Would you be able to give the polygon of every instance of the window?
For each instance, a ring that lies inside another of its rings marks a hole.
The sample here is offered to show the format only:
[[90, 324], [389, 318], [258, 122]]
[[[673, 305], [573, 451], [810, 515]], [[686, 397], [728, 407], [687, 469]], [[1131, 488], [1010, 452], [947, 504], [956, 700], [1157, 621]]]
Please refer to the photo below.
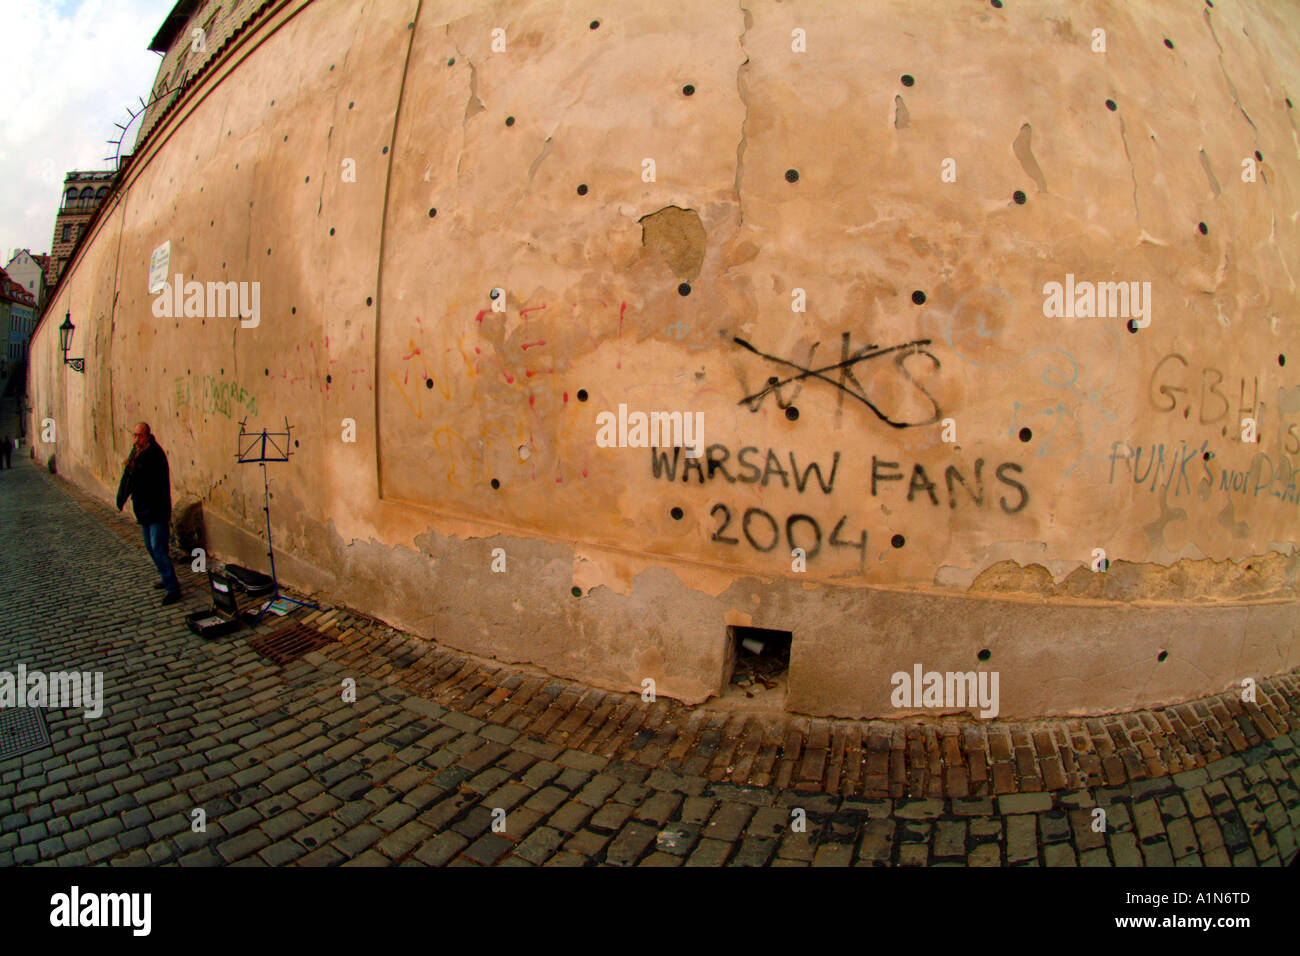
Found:
[[75, 187], [68, 189], [65, 199], [65, 205], [69, 206], [75, 203], [77, 196], [77, 191]]
[[107, 195], [108, 191], [108, 187], [101, 187], [97, 192], [95, 197], [97, 202], [102, 200]]
[[70, 237], [71, 227], [69, 224], [64, 224], [62, 228], [61, 237], [61, 241], [69, 241]]

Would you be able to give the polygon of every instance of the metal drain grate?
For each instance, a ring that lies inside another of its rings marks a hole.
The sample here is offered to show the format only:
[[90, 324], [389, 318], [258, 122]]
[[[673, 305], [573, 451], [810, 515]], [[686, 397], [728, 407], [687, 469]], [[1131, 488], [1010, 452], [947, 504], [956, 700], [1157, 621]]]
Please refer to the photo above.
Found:
[[249, 646], [262, 656], [275, 664], [282, 666], [300, 658], [306, 653], [316, 650], [336, 639], [309, 627], [299, 624], [293, 624], [269, 635], [249, 639]]
[[0, 760], [20, 755], [43, 747], [51, 743], [41, 708], [29, 707], [0, 708]]

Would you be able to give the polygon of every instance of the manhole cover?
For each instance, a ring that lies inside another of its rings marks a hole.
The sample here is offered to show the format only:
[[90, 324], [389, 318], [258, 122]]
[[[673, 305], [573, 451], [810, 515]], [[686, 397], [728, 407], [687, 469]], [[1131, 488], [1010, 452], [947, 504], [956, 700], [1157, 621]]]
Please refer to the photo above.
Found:
[[268, 635], [249, 639], [249, 646], [262, 656], [275, 664], [282, 666], [300, 658], [305, 654], [318, 649], [336, 639], [309, 627], [299, 624], [294, 624]]
[[28, 707], [0, 708], [0, 760], [23, 754], [40, 748], [49, 744], [50, 740], [41, 709]]

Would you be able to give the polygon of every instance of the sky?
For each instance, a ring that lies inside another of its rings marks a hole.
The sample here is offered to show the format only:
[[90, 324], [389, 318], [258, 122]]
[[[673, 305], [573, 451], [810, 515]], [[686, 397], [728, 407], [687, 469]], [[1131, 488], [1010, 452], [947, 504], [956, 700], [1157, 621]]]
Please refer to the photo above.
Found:
[[[0, 267], [20, 248], [48, 254], [65, 173], [72, 170], [102, 170], [114, 168], [103, 159], [116, 151], [109, 141], [120, 134], [114, 124], [129, 122], [128, 106], [139, 112], [139, 96], [148, 97], [161, 57], [146, 48], [177, 0], [0, 0], [0, 32], [3, 36], [3, 106], [0, 110]], [[138, 130], [138, 119], [129, 127], [123, 149], [128, 152]]]

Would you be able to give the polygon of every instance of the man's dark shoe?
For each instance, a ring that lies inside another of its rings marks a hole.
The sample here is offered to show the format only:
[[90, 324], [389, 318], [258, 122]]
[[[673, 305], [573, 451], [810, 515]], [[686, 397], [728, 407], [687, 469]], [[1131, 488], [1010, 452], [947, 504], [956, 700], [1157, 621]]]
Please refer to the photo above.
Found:
[[165, 594], [161, 603], [163, 607], [180, 601], [181, 597], [181, 593], [178, 591], [176, 592], [169, 592]]
[[160, 590], [164, 589], [164, 584], [160, 581], [154, 583], [152, 587], [156, 590]]

